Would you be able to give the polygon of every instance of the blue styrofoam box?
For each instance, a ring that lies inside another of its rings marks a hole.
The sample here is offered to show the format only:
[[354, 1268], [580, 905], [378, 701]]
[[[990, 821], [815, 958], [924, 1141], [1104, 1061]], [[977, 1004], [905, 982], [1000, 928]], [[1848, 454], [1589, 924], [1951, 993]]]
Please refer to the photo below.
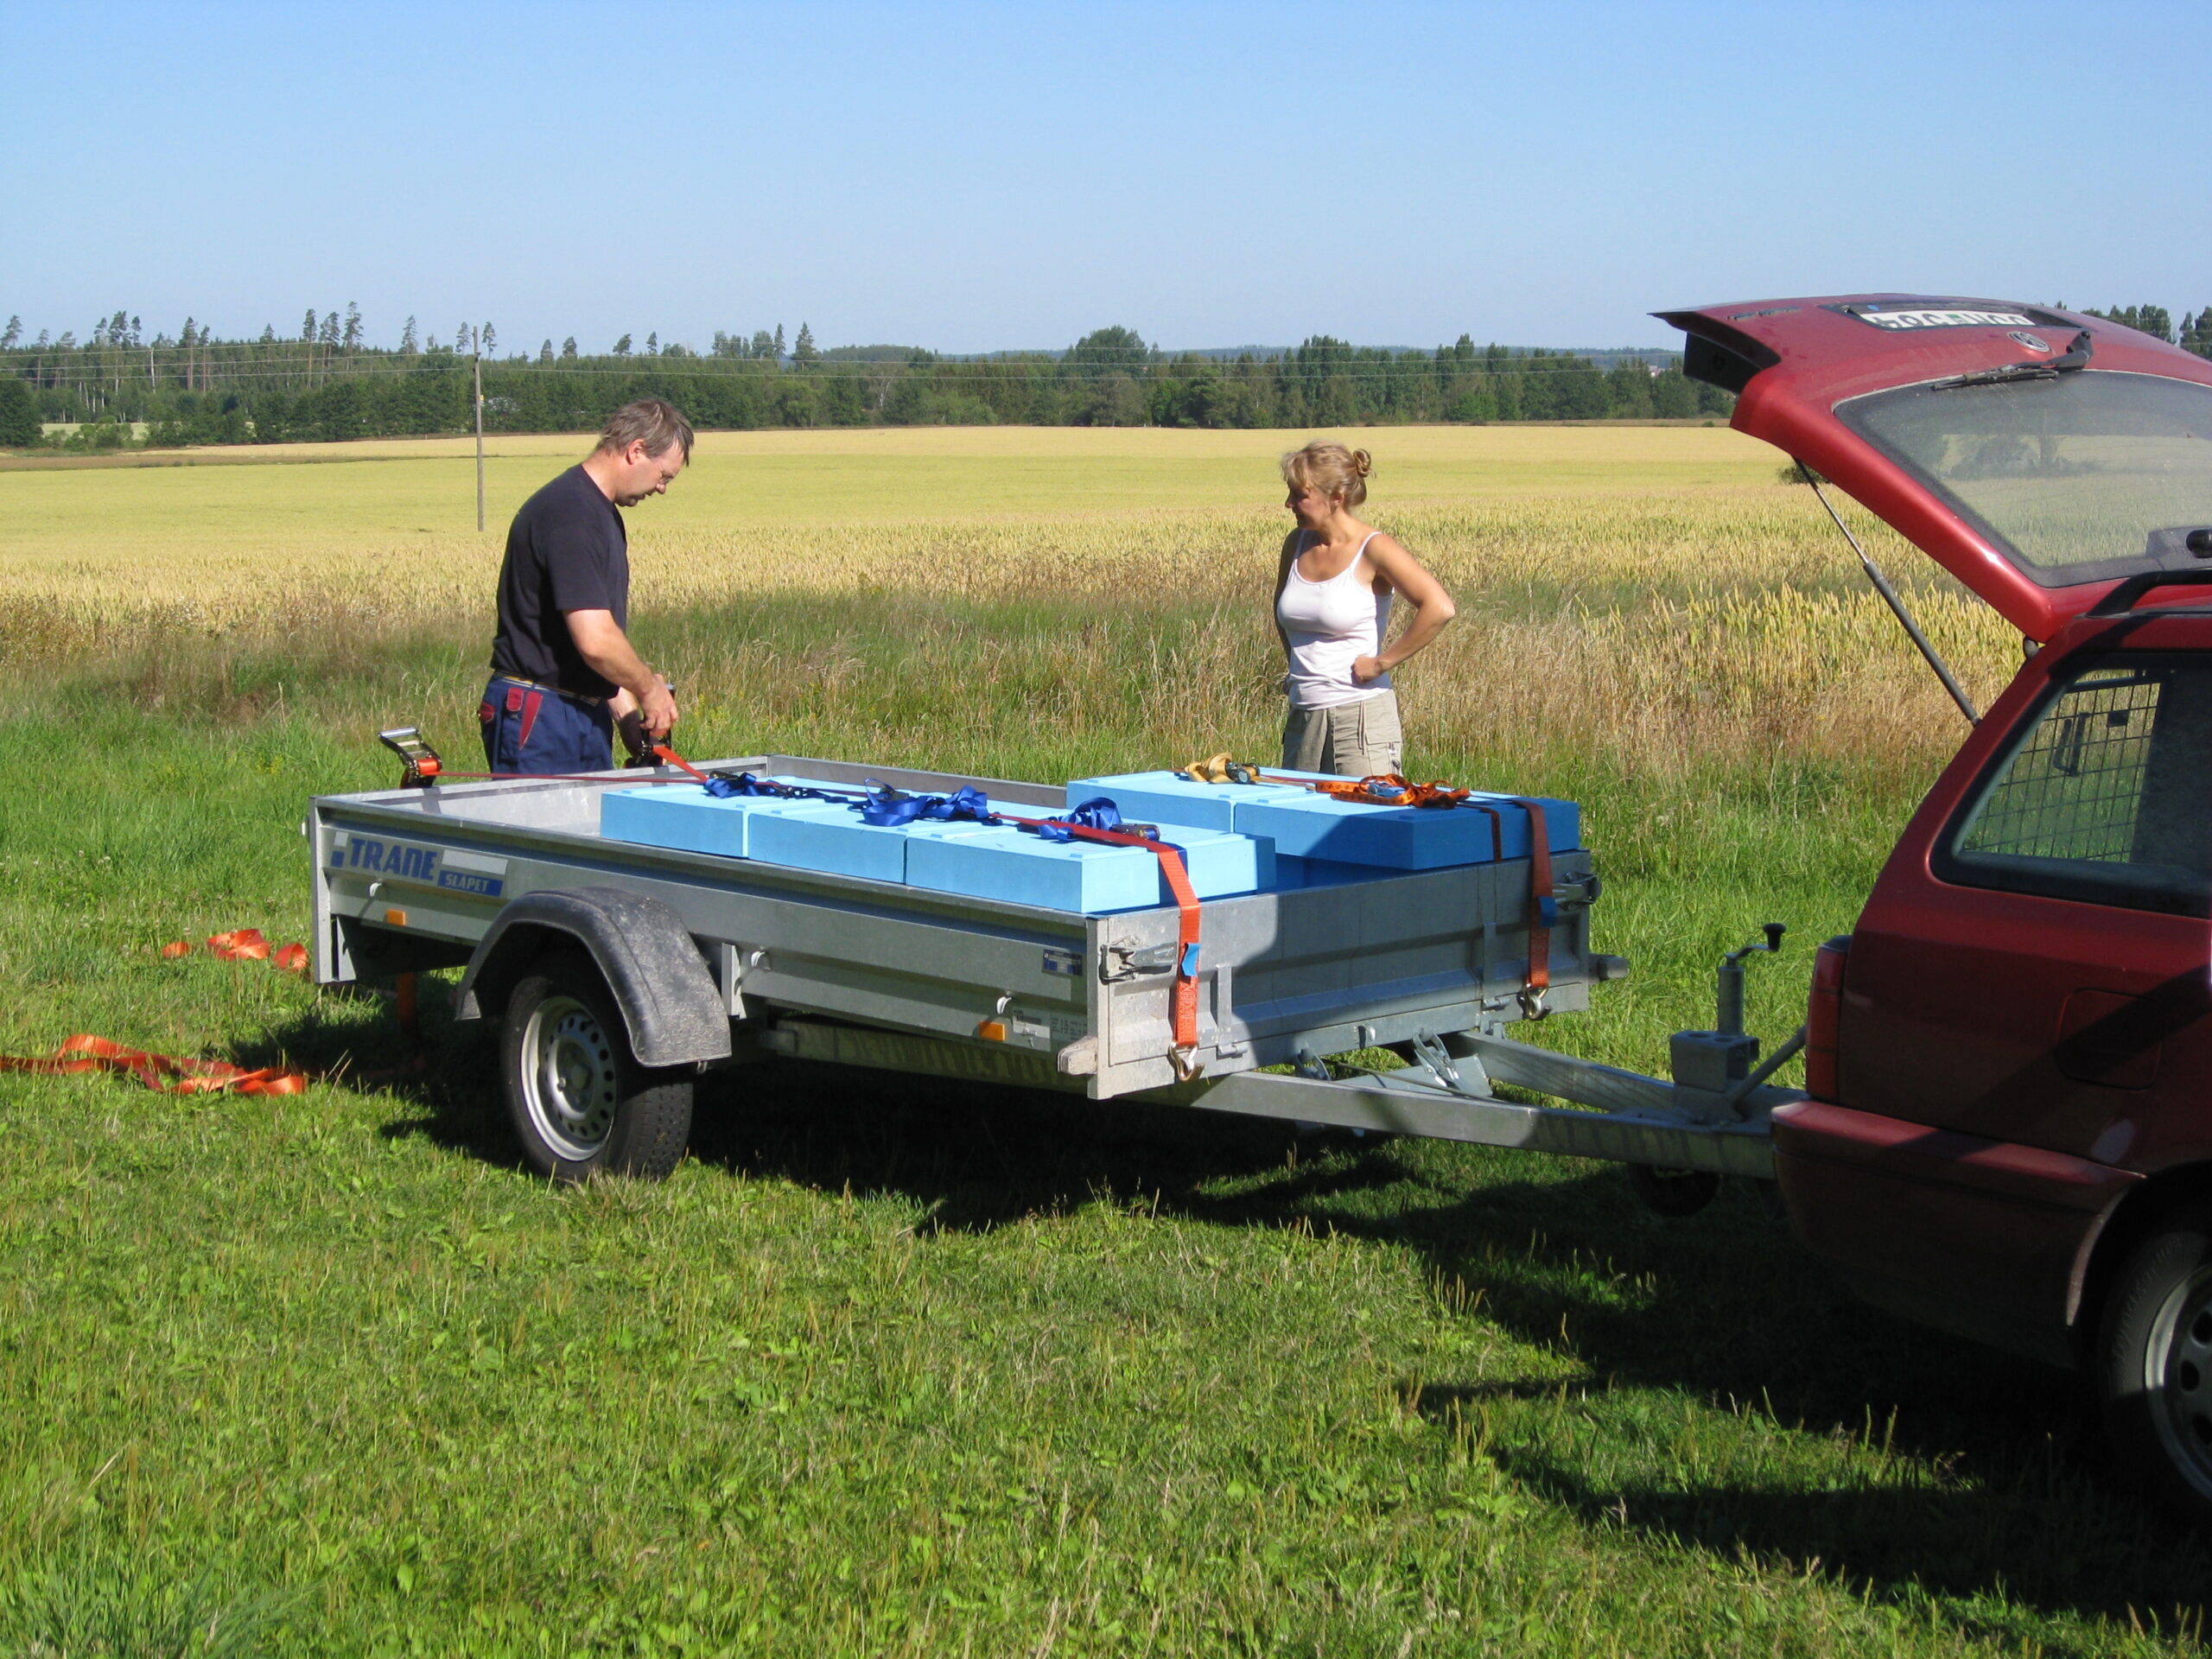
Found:
[[[1528, 856], [1530, 849], [1529, 815], [1513, 798], [1482, 791], [1472, 791], [1470, 800], [1487, 804], [1499, 811], [1504, 858], [1516, 859]], [[1529, 797], [1544, 809], [1548, 849], [1556, 854], [1581, 847], [1579, 804], [1554, 798]], [[1453, 810], [1458, 815], [1478, 818], [1487, 826], [1488, 816], [1465, 804]]]
[[[1275, 853], [1273, 842], [1267, 838], [1233, 832], [1210, 831], [1198, 827], [1164, 823], [1158, 825], [1160, 839], [1179, 848], [1195, 893], [1201, 899], [1229, 896], [1268, 889], [1274, 885]], [[1155, 896], [1147, 902], [1163, 905], [1173, 901], [1154, 855], [1131, 849], [1153, 865], [1157, 882]]]
[[[907, 885], [1084, 913], [1151, 907], [1172, 901], [1156, 855], [1140, 849], [1083, 842], [1052, 842], [1007, 825], [978, 835], [914, 839], [907, 848]], [[1273, 880], [1273, 849], [1248, 836], [1192, 829], [1166, 831], [1162, 834], [1181, 849], [1194, 891], [1202, 899], [1257, 891]]]
[[810, 810], [786, 813], [772, 824], [764, 818], [751, 837], [752, 856], [759, 861], [807, 869], [895, 882], [910, 880], [911, 849], [918, 843], [957, 839], [992, 832], [995, 828], [969, 821], [918, 820], [899, 826], [879, 826], [864, 823], [857, 806], [836, 803], [794, 803]]
[[666, 784], [633, 789], [604, 791], [601, 803], [601, 834], [604, 838], [664, 848], [740, 858], [750, 856], [750, 826], [764, 817], [786, 814], [798, 806], [819, 808], [820, 803], [798, 803], [766, 798], [715, 798], [696, 784]]
[[1101, 796], [1114, 799], [1122, 817], [1134, 822], [1181, 825], [1217, 831], [1234, 830], [1233, 807], [1242, 798], [1300, 798], [1309, 792], [1287, 785], [1210, 785], [1181, 778], [1170, 770], [1074, 780], [1067, 786], [1066, 801], [1069, 809]]
[[1274, 859], [1274, 876], [1269, 890], [1276, 892], [1287, 892], [1386, 879], [1390, 873], [1370, 865], [1341, 862], [1284, 855]]
[[[1100, 795], [1114, 799], [1124, 817], [1141, 821], [1193, 823], [1271, 839], [1279, 855], [1401, 869], [1421, 869], [1490, 861], [1493, 855], [1491, 822], [1486, 813], [1471, 808], [1392, 808], [1338, 800], [1287, 785], [1210, 785], [1181, 779], [1170, 771], [1082, 779], [1067, 786], [1070, 804]], [[1478, 792], [1473, 798], [1491, 804], [1500, 814], [1498, 839], [1505, 859], [1524, 858], [1529, 852], [1529, 814], [1506, 798]], [[1545, 798], [1548, 843], [1555, 853], [1580, 846], [1579, 809], [1571, 802]], [[1319, 779], [1329, 775], [1285, 772], [1274, 775]]]
[[[1426, 869], [1492, 861], [1494, 842], [1489, 815], [1465, 806], [1449, 809], [1382, 807], [1304, 792], [1295, 800], [1236, 804], [1234, 824], [1243, 833], [1269, 836], [1281, 855], [1400, 869]], [[1499, 811], [1499, 837], [1505, 859], [1527, 857], [1531, 845], [1527, 810], [1501, 798], [1484, 796]], [[1554, 853], [1579, 845], [1579, 813], [1573, 803], [1545, 799], [1548, 839]]]
[[807, 802], [791, 804], [800, 809], [757, 818], [750, 836], [750, 856], [760, 861], [824, 873], [849, 875], [897, 884], [905, 881], [908, 836], [904, 829], [867, 825], [852, 808], [836, 803]]
[[[864, 823], [857, 806], [838, 803], [804, 802], [771, 821], [764, 817], [750, 836], [750, 856], [759, 861], [805, 869], [931, 887], [938, 884], [912, 880], [914, 848], [986, 835], [1020, 833], [1007, 826], [988, 826], [971, 821], [917, 820], [893, 827]], [[1006, 896], [987, 888], [957, 887], [947, 889], [989, 897]]]

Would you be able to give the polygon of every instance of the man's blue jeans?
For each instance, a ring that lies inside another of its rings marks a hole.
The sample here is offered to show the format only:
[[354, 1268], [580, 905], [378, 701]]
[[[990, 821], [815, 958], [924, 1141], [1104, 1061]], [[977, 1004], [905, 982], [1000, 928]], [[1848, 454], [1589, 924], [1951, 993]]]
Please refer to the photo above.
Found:
[[488, 683], [480, 710], [482, 741], [489, 770], [495, 772], [544, 775], [610, 770], [613, 766], [613, 719], [606, 704], [588, 702], [540, 686], [494, 676]]

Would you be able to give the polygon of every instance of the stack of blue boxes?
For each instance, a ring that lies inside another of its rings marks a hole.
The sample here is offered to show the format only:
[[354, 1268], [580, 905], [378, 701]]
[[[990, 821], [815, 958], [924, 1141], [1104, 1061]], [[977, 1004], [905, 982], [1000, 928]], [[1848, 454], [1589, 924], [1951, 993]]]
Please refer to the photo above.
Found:
[[[714, 796], [697, 785], [662, 785], [605, 792], [600, 833], [607, 838], [1090, 914], [1173, 903], [1157, 856], [1141, 849], [1077, 841], [1049, 842], [1013, 825], [921, 820], [891, 828], [863, 823], [856, 804], [816, 799]], [[1180, 849], [1195, 892], [1203, 899], [1372, 878], [1379, 872], [1423, 870], [1528, 856], [1530, 815], [1510, 798], [1476, 796], [1496, 810], [1394, 808], [1343, 802], [1288, 785], [1211, 785], [1157, 772], [1076, 780], [1067, 787], [1069, 808], [1103, 796], [1115, 801], [1124, 820], [1158, 825], [1161, 838]], [[1548, 837], [1554, 852], [1579, 846], [1579, 813], [1572, 802], [1546, 800]], [[994, 809], [1031, 819], [1049, 816], [1046, 809], [992, 803]]]

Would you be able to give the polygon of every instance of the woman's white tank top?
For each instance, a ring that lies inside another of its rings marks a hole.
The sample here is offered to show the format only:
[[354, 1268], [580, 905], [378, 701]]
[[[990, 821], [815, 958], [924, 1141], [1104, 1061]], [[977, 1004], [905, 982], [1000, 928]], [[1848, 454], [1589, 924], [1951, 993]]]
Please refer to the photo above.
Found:
[[1302, 709], [1325, 708], [1363, 701], [1392, 689], [1388, 673], [1362, 686], [1352, 680], [1351, 665], [1359, 657], [1377, 655], [1386, 632], [1394, 594], [1374, 592], [1363, 553], [1376, 533], [1371, 531], [1344, 571], [1325, 582], [1310, 582], [1300, 574], [1294, 556], [1276, 605], [1276, 617], [1288, 641], [1290, 702]]

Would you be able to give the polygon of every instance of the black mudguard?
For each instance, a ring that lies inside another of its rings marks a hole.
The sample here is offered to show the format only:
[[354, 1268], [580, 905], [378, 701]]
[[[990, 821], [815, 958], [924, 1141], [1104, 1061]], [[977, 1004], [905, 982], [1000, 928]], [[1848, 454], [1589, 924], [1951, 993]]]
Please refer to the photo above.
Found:
[[655, 1068], [728, 1058], [732, 1053], [730, 1026], [721, 993], [691, 936], [675, 910], [658, 899], [618, 889], [593, 887], [532, 892], [507, 905], [475, 949], [455, 993], [455, 1018], [468, 1020], [503, 1014], [512, 988], [546, 951], [574, 942], [588, 951], [623, 1014], [633, 1055], [641, 1065]]

